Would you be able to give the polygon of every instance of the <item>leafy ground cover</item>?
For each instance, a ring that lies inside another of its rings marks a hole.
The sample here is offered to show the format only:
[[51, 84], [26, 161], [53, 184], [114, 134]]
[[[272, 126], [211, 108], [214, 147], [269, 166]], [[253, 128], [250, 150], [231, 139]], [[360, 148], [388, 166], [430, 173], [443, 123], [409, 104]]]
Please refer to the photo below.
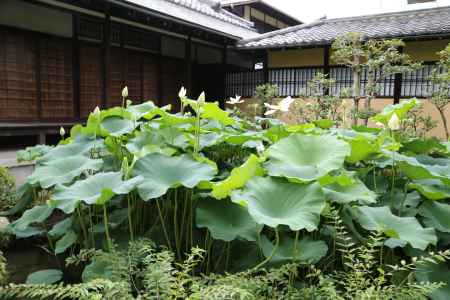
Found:
[[123, 106], [92, 112], [85, 126], [75, 125], [67, 135], [63, 130], [61, 142], [55, 147], [35, 147], [20, 153], [22, 159], [37, 158], [36, 170], [20, 190], [18, 204], [2, 214], [16, 217], [8, 229], [17, 239], [32, 238], [58, 260], [60, 268], [43, 270], [30, 274], [26, 284], [11, 284], [0, 287], [1, 299], [29, 298], [34, 299], [427, 299], [448, 299], [450, 294], [448, 257], [450, 197], [450, 144], [433, 139], [412, 138], [401, 134], [399, 124], [418, 103], [415, 99], [387, 107], [373, 118], [380, 128], [361, 126], [338, 129], [329, 121], [289, 126], [275, 119], [257, 118], [253, 123], [221, 109], [217, 103], [207, 102], [203, 93], [197, 100], [190, 100], [181, 92], [182, 112], [174, 114], [149, 102], [133, 105], [124, 93]]

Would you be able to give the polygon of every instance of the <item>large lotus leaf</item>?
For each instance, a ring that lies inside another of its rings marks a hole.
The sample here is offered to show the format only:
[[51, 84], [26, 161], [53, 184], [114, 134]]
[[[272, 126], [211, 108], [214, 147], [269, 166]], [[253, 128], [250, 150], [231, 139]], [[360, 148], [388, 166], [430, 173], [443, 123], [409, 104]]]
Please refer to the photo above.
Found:
[[208, 228], [213, 238], [225, 241], [231, 241], [240, 238], [250, 241], [256, 241], [259, 234], [263, 226], [256, 223], [251, 217], [245, 207], [228, 201], [220, 201], [208, 199], [204, 199], [199, 202], [196, 211], [196, 225], [200, 228]]
[[171, 108], [167, 106], [162, 108], [157, 107], [152, 101], [148, 101], [141, 104], [128, 106], [126, 110], [128, 112], [132, 115], [132, 119], [138, 120], [142, 118], [149, 120], [153, 118], [158, 115], [161, 115], [166, 109], [170, 109]]
[[267, 166], [268, 171], [271, 176], [280, 176], [305, 182], [316, 180], [331, 171], [342, 168], [346, 156], [350, 155], [350, 147], [346, 142], [338, 139], [334, 136], [328, 135], [314, 136], [298, 134], [293, 134], [275, 144], [268, 149], [269, 162]]
[[411, 152], [417, 155], [421, 154], [428, 155], [435, 152], [444, 153], [448, 153], [446, 145], [442, 143], [436, 138], [431, 138], [427, 139], [421, 138], [416, 138], [405, 142], [402, 146], [402, 152]]
[[344, 138], [349, 144], [351, 148], [351, 153], [345, 160], [351, 163], [354, 163], [371, 158], [375, 154], [379, 153], [380, 149], [380, 145], [376, 140], [372, 139], [369, 135], [365, 134], [359, 134], [352, 138]]
[[258, 156], [252, 154], [245, 163], [241, 166], [234, 168], [231, 172], [230, 176], [224, 180], [213, 184], [212, 195], [214, 197], [217, 199], [223, 199], [229, 196], [233, 190], [243, 187], [247, 181], [256, 176], [262, 176], [264, 172], [260, 164]]
[[19, 231], [27, 229], [30, 225], [36, 223], [40, 223], [46, 220], [53, 212], [54, 208], [47, 205], [42, 205], [38, 206], [34, 206], [33, 208], [26, 210], [21, 217], [12, 223], [11, 224], [12, 228], [19, 230]]
[[394, 158], [395, 162], [406, 175], [411, 179], [415, 180], [435, 178], [441, 179], [443, 181], [450, 186], [450, 159], [446, 158], [434, 158], [429, 156], [421, 155], [416, 156], [412, 157], [399, 154], [395, 154]]
[[139, 176], [123, 182], [121, 172], [108, 172], [106, 173], [99, 173], [85, 179], [77, 182], [70, 186], [57, 185], [53, 194], [51, 197], [51, 204], [67, 213], [72, 213], [80, 201], [82, 201], [89, 205], [96, 204], [103, 204], [109, 200], [115, 195], [127, 194], [143, 181], [143, 178]]
[[65, 234], [71, 229], [73, 222], [73, 218], [71, 217], [69, 217], [55, 224], [52, 229], [48, 232], [49, 235], [53, 237], [59, 237]]
[[114, 275], [114, 267], [109, 261], [97, 259], [98, 258], [94, 258], [89, 265], [87, 265], [83, 271], [82, 276], [82, 280], [84, 283], [89, 282], [96, 279], [112, 279]]
[[137, 160], [132, 173], [136, 176], [141, 176], [145, 178], [144, 182], [138, 186], [139, 194], [144, 201], [160, 197], [165, 194], [169, 188], [176, 187], [180, 185], [190, 188], [194, 187], [202, 181], [208, 181], [212, 179], [216, 173], [215, 168], [207, 163], [197, 161], [188, 155], [184, 155], [176, 157], [171, 157], [158, 153], [153, 153]]
[[73, 230], [69, 230], [60, 240], [58, 240], [55, 246], [55, 256], [64, 252], [70, 247], [77, 242], [77, 235]]
[[103, 129], [105, 129], [109, 134], [110, 135], [114, 137], [118, 137], [132, 132], [135, 128], [137, 123], [136, 121], [129, 120], [118, 116], [110, 116], [102, 121], [101, 125]]
[[72, 182], [73, 179], [81, 175], [85, 170], [94, 170], [96, 171], [100, 169], [103, 163], [101, 159], [91, 159], [85, 156], [79, 155], [74, 156], [70, 156], [66, 158], [61, 158], [49, 161], [42, 165], [38, 165], [32, 175], [28, 176], [28, 182], [33, 185], [38, 184], [43, 188], [48, 188], [57, 184], [63, 184]]
[[62, 159], [66, 159], [71, 156], [83, 155], [89, 152], [94, 146], [99, 147], [103, 145], [99, 140], [96, 141], [93, 139], [88, 138], [80, 134], [75, 140], [68, 144], [59, 145], [51, 149], [40, 159], [39, 158], [39, 163], [48, 161], [53, 160]]
[[213, 103], [209, 102], [204, 104], [203, 108], [203, 112], [201, 116], [203, 118], [208, 119], [212, 119], [220, 122], [225, 125], [231, 125], [235, 123], [234, 119], [230, 118], [228, 112], [224, 111], [219, 107], [217, 103]]
[[308, 184], [303, 184], [291, 183], [281, 178], [261, 177], [257, 177], [247, 182], [242, 192], [234, 192], [232, 195], [232, 201], [239, 204], [247, 205], [250, 214], [256, 222], [275, 228], [280, 225], [287, 225], [293, 230], [298, 230], [305, 229], [309, 231], [316, 230], [320, 220], [320, 215], [326, 204], [325, 198], [318, 183]]
[[373, 191], [369, 190], [363, 182], [359, 179], [355, 179], [351, 184], [347, 185], [342, 185], [338, 183], [333, 183], [329, 185], [324, 186], [323, 189], [324, 193], [329, 200], [337, 203], [344, 204], [358, 201], [363, 204], [374, 203], [376, 202], [377, 195]]
[[424, 217], [424, 224], [427, 226], [433, 227], [438, 231], [450, 233], [450, 205], [433, 201], [427, 201], [420, 206], [419, 213], [421, 215]]
[[226, 135], [224, 139], [225, 142], [236, 145], [241, 145], [249, 141], [260, 141], [264, 139], [264, 137], [261, 132], [253, 131], [249, 131], [251, 130], [241, 133], [235, 133], [235, 132], [227, 134]]
[[[275, 253], [270, 262], [274, 264], [284, 263], [295, 260], [305, 264], [314, 264], [320, 261], [324, 257], [325, 257], [328, 251], [328, 245], [323, 241], [315, 241], [308, 237], [298, 240], [296, 244], [295, 239], [285, 236], [280, 238], [280, 241], [278, 247], [275, 251]], [[261, 239], [261, 246], [265, 257], [269, 257], [273, 251], [274, 245], [267, 237], [263, 236]]]
[[389, 237], [395, 238], [409, 243], [414, 248], [425, 250], [428, 245], [431, 244], [436, 245], [437, 239], [434, 228], [423, 228], [416, 218], [412, 217], [401, 217], [395, 216], [387, 206], [383, 207], [370, 207], [364, 206], [359, 208], [359, 213], [357, 217], [362, 227], [368, 230], [374, 230], [384, 232]]
[[38, 145], [31, 147], [27, 147], [23, 150], [19, 150], [17, 153], [17, 161], [19, 162], [28, 161], [32, 161], [38, 159], [43, 156], [47, 153], [53, 148], [52, 146], [44, 145]]
[[416, 190], [421, 194], [427, 198], [431, 200], [439, 200], [446, 199], [450, 198], [450, 186], [444, 184], [441, 180], [437, 179], [424, 179], [420, 180], [415, 180], [407, 186]]
[[415, 275], [416, 279], [420, 282], [429, 282], [427, 283], [435, 282], [433, 283], [443, 282], [445, 285], [442, 287], [433, 291], [430, 296], [430, 299], [435, 300], [446, 300], [450, 299], [450, 271], [448, 267], [445, 263], [439, 263], [437, 264], [429, 262], [428, 263], [419, 265], [415, 271]]
[[415, 107], [420, 104], [420, 101], [416, 99], [409, 99], [411, 100], [407, 100], [400, 102], [402, 103], [391, 105], [389, 105], [384, 108], [382, 112], [373, 117], [374, 122], [379, 122], [387, 126], [389, 121], [394, 113], [397, 115], [400, 120], [403, 120], [407, 115], [409, 111]]
[[29, 274], [26, 280], [26, 284], [47, 284], [49, 285], [55, 283], [59, 281], [63, 278], [63, 273], [61, 270], [55, 269], [44, 269], [46, 270], [42, 270]]

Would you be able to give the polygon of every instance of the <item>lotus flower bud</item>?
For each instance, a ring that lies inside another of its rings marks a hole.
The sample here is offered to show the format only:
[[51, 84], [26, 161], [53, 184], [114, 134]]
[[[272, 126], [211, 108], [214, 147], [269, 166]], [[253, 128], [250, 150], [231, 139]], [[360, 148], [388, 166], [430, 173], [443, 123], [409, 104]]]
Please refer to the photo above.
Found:
[[128, 96], [128, 88], [129, 87], [125, 86], [122, 91], [122, 96], [123, 98], [127, 98]]
[[94, 116], [99, 116], [100, 114], [100, 110], [98, 106], [96, 106], [93, 112]]
[[59, 132], [61, 137], [64, 137], [65, 135], [65, 129], [62, 127], [60, 127], [60, 131]]
[[388, 127], [392, 130], [399, 130], [400, 128], [400, 119], [399, 119], [397, 114], [394, 112], [391, 117], [388, 123]]
[[197, 101], [199, 105], [203, 105], [205, 102], [205, 92], [202, 92], [198, 98]]
[[186, 97], [187, 91], [184, 87], [185, 86], [182, 86], [178, 94], [179, 98], [182, 99]]

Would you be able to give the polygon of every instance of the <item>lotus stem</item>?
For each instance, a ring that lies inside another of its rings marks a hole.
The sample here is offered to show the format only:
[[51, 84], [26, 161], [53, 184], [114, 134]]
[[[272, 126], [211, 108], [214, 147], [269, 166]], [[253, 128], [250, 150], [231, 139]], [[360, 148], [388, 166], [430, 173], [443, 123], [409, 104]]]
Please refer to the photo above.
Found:
[[84, 242], [86, 246], [88, 242], [89, 241], [87, 233], [87, 231], [83, 218], [81, 211], [81, 205], [76, 208], [76, 209], [79, 221], [80, 226], [82, 230], [83, 234]]
[[179, 243], [180, 243], [179, 237], [178, 226], [178, 196], [178, 191], [179, 190], [175, 189], [173, 195], [174, 193], [174, 205], [173, 222], [174, 228], [175, 246], [178, 258], [181, 259], [181, 252]]
[[297, 251], [299, 236], [299, 230], [297, 230], [295, 234], [294, 249], [294, 253], [293, 258], [294, 256], [294, 262], [297, 258]]
[[270, 255], [263, 261], [252, 269], [255, 270], [256, 270], [260, 268], [266, 264], [272, 259], [276, 252], [278, 248], [280, 239], [279, 240], [279, 235], [278, 230], [276, 227], [275, 230], [276, 240], [275, 245]]
[[170, 249], [171, 249], [171, 245], [165, 225], [164, 219], [162, 215], [161, 208], [159, 204], [159, 199], [156, 199], [156, 203], [158, 211], [159, 219], [160, 217], [161, 224], [164, 234], [167, 244], [169, 248]]
[[103, 204], [103, 215], [105, 231], [107, 242], [108, 247], [108, 251], [111, 251], [112, 247], [111, 239], [109, 231], [108, 222], [108, 218], [106, 204]]
[[131, 241], [134, 241], [134, 233], [132, 221], [132, 204], [130, 195], [127, 195], [128, 207], [128, 219], [129, 227], [130, 237]]

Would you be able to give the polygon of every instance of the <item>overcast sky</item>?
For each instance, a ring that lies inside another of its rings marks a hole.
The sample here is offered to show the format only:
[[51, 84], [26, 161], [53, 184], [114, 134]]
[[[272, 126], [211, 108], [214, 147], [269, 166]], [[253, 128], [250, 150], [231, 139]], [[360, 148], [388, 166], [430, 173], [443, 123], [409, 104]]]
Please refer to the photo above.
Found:
[[438, 0], [434, 2], [425, 4], [418, 4], [408, 5], [406, 0], [265, 0], [270, 4], [305, 22], [310, 22], [322, 17], [325, 15], [329, 18], [345, 17], [396, 11], [401, 11], [409, 9], [417, 9], [444, 6], [450, 5], [450, 0]]

